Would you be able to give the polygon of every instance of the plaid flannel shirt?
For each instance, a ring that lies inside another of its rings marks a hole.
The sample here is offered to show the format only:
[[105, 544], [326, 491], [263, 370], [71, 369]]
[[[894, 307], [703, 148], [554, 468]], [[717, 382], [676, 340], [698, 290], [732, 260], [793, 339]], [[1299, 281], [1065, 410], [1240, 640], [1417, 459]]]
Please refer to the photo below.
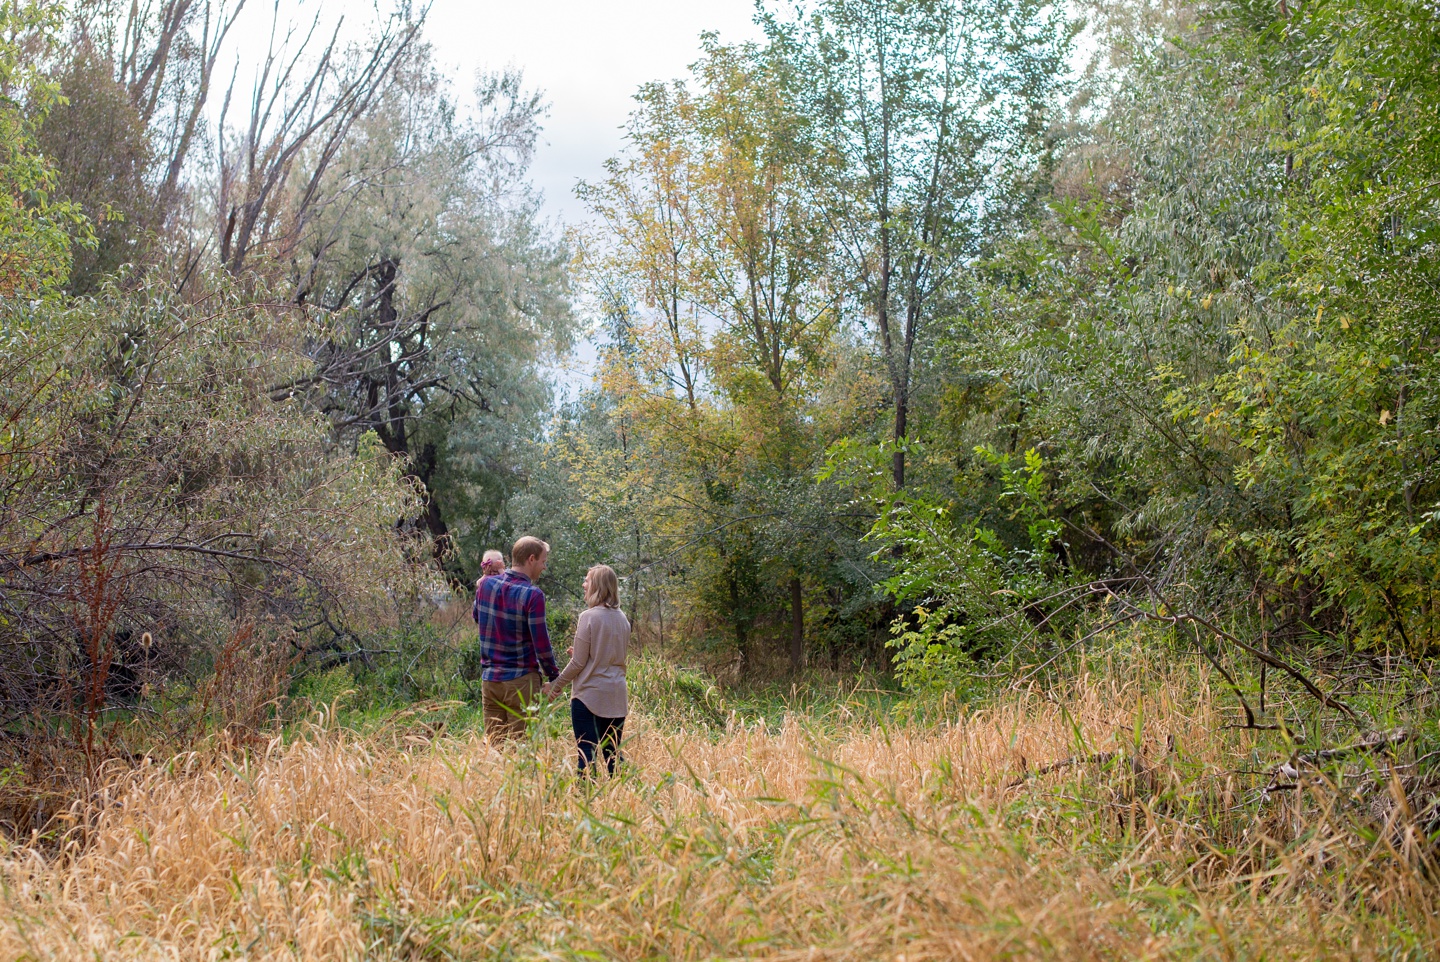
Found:
[[555, 680], [558, 672], [546, 623], [544, 594], [524, 573], [511, 569], [497, 575], [485, 576], [477, 585], [472, 613], [479, 630], [479, 646], [483, 681], [509, 681], [542, 670], [547, 680]]

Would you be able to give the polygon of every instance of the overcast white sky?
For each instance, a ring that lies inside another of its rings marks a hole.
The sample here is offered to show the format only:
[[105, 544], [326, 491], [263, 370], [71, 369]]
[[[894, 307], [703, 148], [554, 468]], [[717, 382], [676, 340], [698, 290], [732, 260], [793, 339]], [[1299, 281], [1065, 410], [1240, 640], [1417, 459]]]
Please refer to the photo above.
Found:
[[679, 77], [698, 56], [700, 32], [714, 29], [726, 40], [758, 39], [753, 0], [533, 0], [519, 3], [478, 0], [434, 0], [426, 32], [435, 47], [438, 63], [453, 68], [457, 92], [467, 91], [477, 69], [494, 69], [513, 64], [521, 68], [529, 85], [543, 90], [551, 106], [533, 169], [534, 181], [546, 194], [548, 210], [570, 221], [582, 215], [572, 190], [577, 179], [594, 179], [600, 174], [602, 162], [622, 146], [618, 129], [631, 108], [634, 91], [646, 81]]

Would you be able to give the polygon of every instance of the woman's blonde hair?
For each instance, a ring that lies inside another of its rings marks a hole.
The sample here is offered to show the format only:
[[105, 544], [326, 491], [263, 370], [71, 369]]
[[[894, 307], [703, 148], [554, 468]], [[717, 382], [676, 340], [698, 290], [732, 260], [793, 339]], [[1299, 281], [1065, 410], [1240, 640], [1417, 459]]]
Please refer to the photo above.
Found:
[[588, 607], [602, 606], [613, 608], [619, 608], [618, 579], [616, 574], [610, 566], [603, 564], [592, 566], [588, 571], [589, 585], [585, 592], [585, 600]]

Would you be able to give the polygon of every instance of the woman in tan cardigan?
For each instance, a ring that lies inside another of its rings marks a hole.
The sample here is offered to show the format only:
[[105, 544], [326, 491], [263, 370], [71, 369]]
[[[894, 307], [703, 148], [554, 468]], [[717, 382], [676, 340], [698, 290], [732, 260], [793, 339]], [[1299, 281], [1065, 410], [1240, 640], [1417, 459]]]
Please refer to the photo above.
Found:
[[588, 608], [578, 618], [571, 658], [556, 680], [542, 689], [551, 698], [573, 681], [571, 707], [572, 725], [577, 743], [579, 773], [588, 774], [599, 748], [609, 771], [614, 774], [628, 706], [625, 667], [631, 631], [629, 621], [618, 606], [618, 579], [612, 568], [604, 564], [591, 567], [584, 580], [584, 596]]

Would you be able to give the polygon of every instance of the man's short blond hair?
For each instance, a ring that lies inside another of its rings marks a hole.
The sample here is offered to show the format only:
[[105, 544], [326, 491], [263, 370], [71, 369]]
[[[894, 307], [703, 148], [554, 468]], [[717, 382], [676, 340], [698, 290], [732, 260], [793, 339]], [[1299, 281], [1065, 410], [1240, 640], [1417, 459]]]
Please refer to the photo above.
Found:
[[525, 536], [516, 541], [512, 549], [512, 565], [518, 568], [523, 566], [534, 558], [542, 556], [550, 551], [550, 546], [545, 542], [533, 536]]

